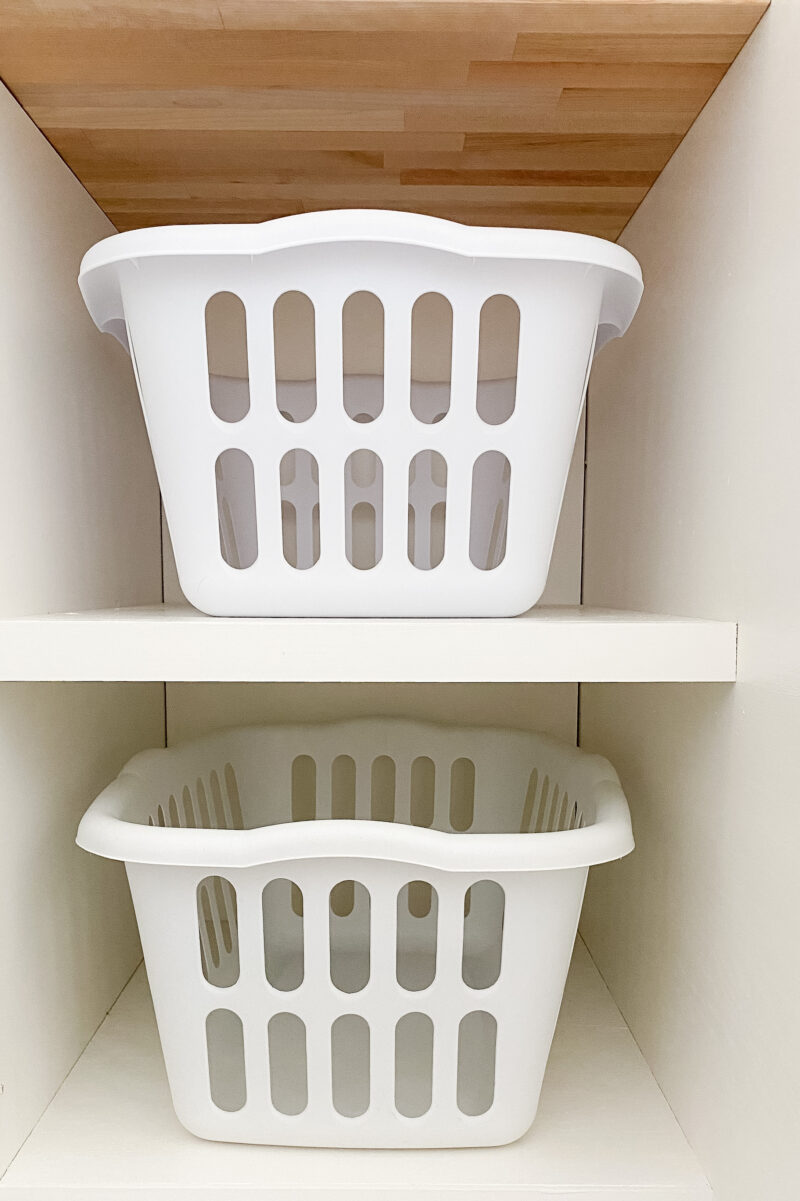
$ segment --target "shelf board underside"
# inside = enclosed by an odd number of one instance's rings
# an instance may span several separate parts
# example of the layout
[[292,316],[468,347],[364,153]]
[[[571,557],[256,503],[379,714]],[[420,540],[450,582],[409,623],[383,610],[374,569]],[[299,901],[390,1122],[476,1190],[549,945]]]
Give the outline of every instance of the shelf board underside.
[[6,0],[0,18],[0,76],[119,230],[169,224],[256,221],[300,212],[343,207],[394,208],[481,225],[548,227],[617,238],[763,14],[765,0],[589,0],[456,0],[409,3],[405,0],[260,0],[203,0],[132,4],[67,0],[48,5]]

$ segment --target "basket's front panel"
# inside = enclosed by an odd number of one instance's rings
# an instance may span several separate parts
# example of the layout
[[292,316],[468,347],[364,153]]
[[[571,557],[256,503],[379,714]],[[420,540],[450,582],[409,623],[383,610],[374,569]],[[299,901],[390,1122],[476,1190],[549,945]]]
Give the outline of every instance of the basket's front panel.
[[[250,257],[145,260],[122,271],[122,287],[131,348],[184,592],[199,607],[218,614],[419,615],[518,613],[536,599],[544,586],[602,298],[602,274],[579,264],[471,260],[420,247],[333,243]],[[206,334],[206,306],[221,294],[231,294],[245,306],[244,379],[214,372]],[[288,293],[312,303],[313,379],[287,379],[275,308]],[[413,332],[425,328],[416,306],[431,295],[452,312],[442,327],[451,368],[425,373],[415,363]],[[485,340],[515,320],[516,365],[495,362]],[[487,308],[496,296],[508,298],[499,318],[486,318]],[[309,310],[293,307],[307,323]]]
[[178,1117],[194,1133],[211,1139],[304,1145],[359,1146],[462,1146],[499,1144],[520,1136],[533,1119],[573,943],[586,870],[507,874],[495,879],[422,870],[406,864],[353,860],[301,860],[272,867],[220,871],[129,865],[129,873],[171,1088]]

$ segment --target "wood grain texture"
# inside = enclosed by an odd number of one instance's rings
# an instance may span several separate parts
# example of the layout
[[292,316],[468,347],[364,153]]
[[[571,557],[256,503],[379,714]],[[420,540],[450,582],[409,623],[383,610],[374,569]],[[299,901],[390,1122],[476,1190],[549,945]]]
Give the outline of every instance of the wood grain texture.
[[119,229],[171,223],[254,221],[292,213],[348,206],[414,210],[476,224],[548,226],[617,238],[766,8],[763,0],[190,0],[5,0],[0,13],[0,76]]

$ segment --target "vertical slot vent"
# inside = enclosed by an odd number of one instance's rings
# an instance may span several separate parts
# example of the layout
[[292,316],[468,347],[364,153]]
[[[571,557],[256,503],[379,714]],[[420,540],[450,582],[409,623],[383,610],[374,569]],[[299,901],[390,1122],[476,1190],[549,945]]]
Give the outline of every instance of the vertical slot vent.
[[411,824],[418,827],[429,828],[433,825],[435,806],[435,765],[432,759],[426,756],[420,756],[413,761],[411,768],[411,787],[410,810]]
[[482,307],[480,321],[477,396],[477,412],[482,421],[493,426],[505,423],[515,411],[520,329],[520,312],[516,302],[506,295],[496,295],[489,298]]
[[331,1031],[332,1102],[337,1112],[345,1117],[357,1118],[367,1111],[370,1101],[370,1032],[368,1024],[363,1017],[353,1014],[345,1014],[334,1020]]
[[398,893],[397,910],[396,979],[401,988],[410,991],[420,991],[428,988],[433,983],[436,972],[438,928],[438,894],[427,881],[417,880],[405,885]]
[[474,1011],[464,1016],[459,1025],[458,1051],[457,1098],[458,1108],[467,1116],[478,1116],[487,1112],[494,1102],[497,1023],[493,1015],[484,1011]]
[[356,812],[356,768],[355,761],[349,755],[340,755],[332,762],[331,773],[331,817],[335,819],[354,819]]
[[232,1112],[240,1110],[246,1102],[246,1084],[243,1027],[240,1017],[228,1009],[216,1009],[209,1013],[206,1020],[206,1038],[210,1095],[215,1106],[223,1111]]
[[313,304],[308,296],[298,291],[289,291],[279,297],[273,308],[273,325],[276,401],[279,410],[284,419],[294,423],[302,423],[313,415],[317,407],[315,314]]
[[291,781],[291,815],[292,821],[305,821],[316,820],[316,761],[308,755],[300,755],[295,758],[292,764]]
[[395,814],[396,774],[396,768],[394,760],[388,756],[383,755],[378,757],[373,761],[371,771],[371,818],[375,821],[393,822]]
[[272,1015],[268,1023],[268,1047],[271,1102],[275,1109],[286,1115],[295,1116],[303,1112],[308,1104],[306,1025],[298,1015],[287,1012]]
[[495,881],[483,880],[474,884],[468,889],[465,899],[465,908],[462,959],[462,977],[465,984],[472,989],[486,989],[495,984],[499,978],[501,969],[504,921],[505,895],[501,886]]
[[210,403],[212,411],[222,421],[234,423],[243,419],[250,410],[250,395],[245,306],[239,297],[229,292],[220,292],[210,298],[205,308],[205,325]]
[[475,788],[475,767],[473,762],[466,758],[459,758],[452,763],[450,777],[450,825],[454,831],[463,832],[471,828],[474,820]]
[[384,312],[382,303],[374,294],[362,291],[351,295],[343,305],[342,316],[343,403],[347,415],[357,423],[371,423],[382,413],[384,401]]
[[482,570],[493,570],[503,562],[506,552],[510,494],[511,468],[508,459],[500,451],[492,450],[484,453],[477,459],[473,467],[471,500],[469,553],[472,564]]
[[344,993],[357,993],[367,986],[370,976],[370,895],[364,885],[357,881],[350,880],[340,882],[331,889],[329,900],[329,927],[330,973],[331,981],[335,988]]
[[416,1012],[407,1014],[400,1018],[395,1029],[395,1106],[399,1113],[410,1118],[421,1117],[430,1109],[432,1098],[433,1055],[434,1033],[432,1020],[428,1015]]
[[449,411],[451,396],[453,323],[453,309],[447,298],[437,293],[426,293],[418,298],[412,309],[411,332],[411,378],[410,401],[413,415],[423,424],[435,424],[442,420]]
[[280,462],[280,478],[283,555],[287,563],[294,568],[305,570],[315,565],[320,558],[320,529],[319,474],[317,460],[309,451],[301,449],[287,451]]
[[228,880],[219,875],[206,877],[197,885],[196,896],[199,942],[202,972],[208,982],[217,987],[230,987],[238,981],[240,969],[239,948],[238,913],[236,890]]
[[216,460],[215,473],[220,552],[225,562],[231,567],[241,570],[252,566],[258,555],[257,525],[254,469],[251,457],[239,448],[231,448],[222,452]]
[[432,570],[442,562],[445,549],[447,479],[447,464],[441,453],[431,450],[422,450],[409,463],[408,504],[408,556],[411,563],[420,570]]
[[302,900],[302,893],[296,884],[284,878],[271,880],[262,891],[262,915],[265,975],[269,984],[275,989],[285,992],[292,991],[302,984],[304,977],[304,922]]
[[352,452],[345,464],[344,488],[345,506],[345,546],[347,559],[355,567],[361,570],[368,570],[375,567],[382,557],[383,543],[383,463],[372,450],[362,449]]

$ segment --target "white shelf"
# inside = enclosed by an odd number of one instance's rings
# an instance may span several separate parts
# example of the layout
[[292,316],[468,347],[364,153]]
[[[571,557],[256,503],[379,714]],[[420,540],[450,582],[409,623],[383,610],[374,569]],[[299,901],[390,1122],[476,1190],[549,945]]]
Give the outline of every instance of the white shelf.
[[447,1198],[470,1201],[711,1201],[711,1190],[658,1087],[583,945],[577,945],[537,1119],[531,1131],[517,1143],[501,1148],[448,1151],[343,1151],[256,1147],[204,1142],[185,1132],[172,1113],[144,972],[139,969],[0,1183],[0,1201],[206,1201],[432,1201]]
[[736,623],[570,607],[536,608],[521,617],[505,619],[296,619],[210,618],[188,607],[163,606],[49,615],[0,620],[0,680],[212,681],[571,682],[726,682],[736,677]]

